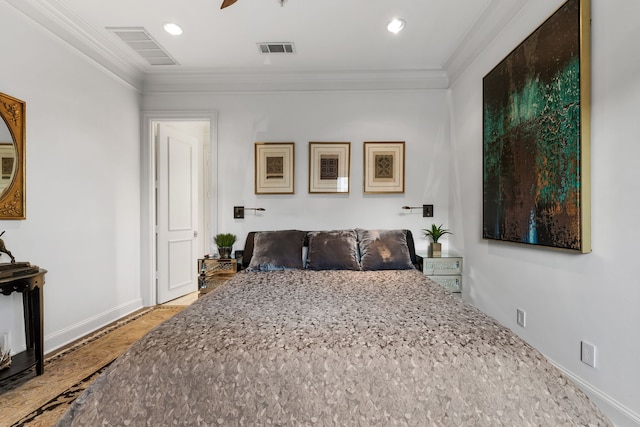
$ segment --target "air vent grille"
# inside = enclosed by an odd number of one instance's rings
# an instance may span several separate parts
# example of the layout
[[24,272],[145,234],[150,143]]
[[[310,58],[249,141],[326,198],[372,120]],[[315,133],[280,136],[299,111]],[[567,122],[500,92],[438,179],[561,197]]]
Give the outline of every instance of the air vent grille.
[[261,43],[257,43],[258,48],[260,53],[265,54],[290,54],[295,53],[295,48],[293,43],[289,42],[265,42]]
[[179,65],[155,40],[154,40],[144,28],[140,27],[107,27],[106,29],[112,32],[128,45],[151,65]]

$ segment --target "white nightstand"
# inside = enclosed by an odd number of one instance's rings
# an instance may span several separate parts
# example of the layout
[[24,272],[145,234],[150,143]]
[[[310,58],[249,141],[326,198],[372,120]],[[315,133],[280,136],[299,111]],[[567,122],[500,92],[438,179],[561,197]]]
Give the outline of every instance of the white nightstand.
[[463,257],[450,254],[444,254],[440,257],[430,257],[425,253],[417,253],[417,257],[422,258],[423,273],[430,278],[445,288],[452,292],[460,293],[462,288]]

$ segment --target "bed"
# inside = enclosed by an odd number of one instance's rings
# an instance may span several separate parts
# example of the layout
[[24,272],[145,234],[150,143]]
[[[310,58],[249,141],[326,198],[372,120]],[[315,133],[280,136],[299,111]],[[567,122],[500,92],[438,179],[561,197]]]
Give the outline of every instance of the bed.
[[424,276],[414,266],[416,260],[411,233],[406,230],[346,230],[311,232],[287,230],[249,234],[242,263],[246,269],[146,335],[121,356],[78,398],[59,422],[58,426],[156,426],[173,425],[212,426],[293,425],[298,426],[403,425],[429,426],[562,425],[601,426],[611,425],[583,393],[538,352],[507,329]]

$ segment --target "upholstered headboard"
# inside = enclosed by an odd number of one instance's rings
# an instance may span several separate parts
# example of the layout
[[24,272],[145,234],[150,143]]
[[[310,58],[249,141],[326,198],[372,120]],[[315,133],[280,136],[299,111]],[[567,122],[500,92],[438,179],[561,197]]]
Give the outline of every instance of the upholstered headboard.
[[[248,233],[245,243],[242,258],[242,268],[245,269],[249,266],[253,257],[255,241],[255,237],[258,231],[253,231]],[[414,239],[410,230],[400,230],[405,233],[407,245],[411,262],[415,267],[417,264],[417,258],[416,256]],[[314,232],[304,232],[304,246],[309,247],[309,234]]]

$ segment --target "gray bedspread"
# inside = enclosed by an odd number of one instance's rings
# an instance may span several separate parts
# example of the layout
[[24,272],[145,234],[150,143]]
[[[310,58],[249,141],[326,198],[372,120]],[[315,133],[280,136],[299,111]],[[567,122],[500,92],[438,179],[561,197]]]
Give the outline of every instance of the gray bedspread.
[[150,426],[323,425],[512,426],[610,425],[585,395],[542,355],[504,327],[414,270],[402,271],[293,271],[242,273],[150,332],[118,359],[77,400],[57,425],[62,426]]

